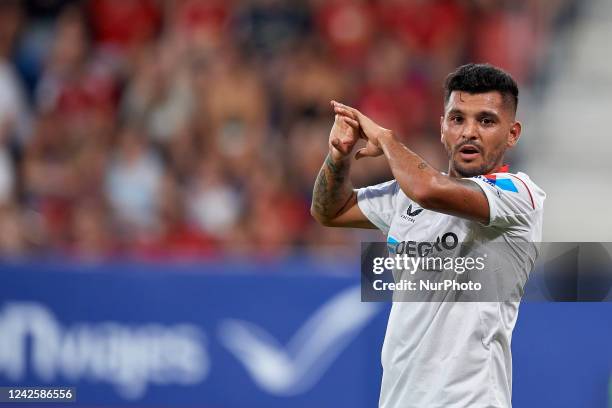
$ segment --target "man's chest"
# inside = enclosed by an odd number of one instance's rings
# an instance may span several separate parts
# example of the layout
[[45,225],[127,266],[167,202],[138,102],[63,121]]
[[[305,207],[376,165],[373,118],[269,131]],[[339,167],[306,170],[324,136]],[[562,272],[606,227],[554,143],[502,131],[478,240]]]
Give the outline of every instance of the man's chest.
[[424,209],[413,202],[406,200],[398,204],[392,220],[387,238],[388,245],[396,253],[416,254],[419,249],[434,246],[440,249],[450,250],[456,248],[460,243],[465,241],[471,230],[473,222],[456,217]]

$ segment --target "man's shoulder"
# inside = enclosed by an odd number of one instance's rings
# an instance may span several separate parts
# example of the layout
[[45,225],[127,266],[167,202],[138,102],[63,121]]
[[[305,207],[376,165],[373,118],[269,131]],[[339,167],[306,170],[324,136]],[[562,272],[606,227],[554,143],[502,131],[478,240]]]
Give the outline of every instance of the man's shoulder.
[[385,195],[395,195],[400,191],[398,183],[395,179],[391,179],[391,180],[372,185],[371,185],[356,189],[360,195],[376,196]]
[[526,173],[522,172],[510,173],[512,172],[495,172],[472,177],[476,180],[479,180],[481,184],[486,184],[496,191],[497,196],[501,198],[505,196],[511,199],[514,197],[520,197],[527,201],[529,201],[533,209],[541,209],[546,196],[544,190],[535,183]]
[[541,208],[546,197],[545,191],[529,177],[529,175],[523,172],[519,172],[515,173],[506,173],[507,177],[511,178],[513,182],[517,184],[517,188],[527,193],[533,200],[536,208]]

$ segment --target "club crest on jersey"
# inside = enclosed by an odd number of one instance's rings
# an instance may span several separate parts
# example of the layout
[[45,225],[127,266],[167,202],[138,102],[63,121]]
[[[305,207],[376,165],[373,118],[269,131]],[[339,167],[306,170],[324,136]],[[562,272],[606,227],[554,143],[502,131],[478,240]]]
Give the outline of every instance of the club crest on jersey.
[[405,214],[401,214],[401,218],[409,221],[413,223],[416,222],[414,218],[420,214],[424,209],[422,208],[417,208],[413,210],[412,204],[410,204],[407,209]]

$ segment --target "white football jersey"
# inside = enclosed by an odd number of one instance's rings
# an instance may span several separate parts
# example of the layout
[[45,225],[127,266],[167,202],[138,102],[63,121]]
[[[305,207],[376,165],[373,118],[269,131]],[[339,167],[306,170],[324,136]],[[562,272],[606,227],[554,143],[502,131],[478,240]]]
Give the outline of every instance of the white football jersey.
[[[510,407],[512,381],[511,338],[518,312],[519,302],[394,302],[390,314],[382,354],[383,376],[379,404],[380,408],[399,408]],[[487,225],[466,219],[424,209],[405,195],[395,180],[358,190],[358,205],[367,218],[387,236],[387,243],[394,244],[405,242],[433,242],[441,240],[456,240],[461,243],[472,242],[502,246],[515,260],[512,272],[524,284],[534,264],[538,251],[524,251],[520,246],[540,242],[542,235],[543,205],[546,195],[526,174],[502,172],[468,178],[479,185],[488,199],[491,217]]]

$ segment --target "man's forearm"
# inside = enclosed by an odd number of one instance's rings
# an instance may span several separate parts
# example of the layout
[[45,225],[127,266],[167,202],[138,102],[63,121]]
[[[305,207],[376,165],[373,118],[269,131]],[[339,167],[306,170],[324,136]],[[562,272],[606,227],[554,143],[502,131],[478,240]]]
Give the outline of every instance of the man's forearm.
[[410,198],[426,209],[440,212],[478,221],[482,223],[488,223],[490,216],[489,203],[483,191],[476,183],[466,180],[445,175],[430,166],[419,156],[410,150],[400,142],[391,134],[379,139],[380,145],[388,161],[393,174],[401,190]]
[[386,157],[394,177],[398,183],[401,190],[409,197],[425,207],[433,189],[437,183],[445,182],[446,177],[426,163],[420,156],[413,152],[404,145],[391,133],[379,138],[380,145]]
[[333,219],[342,213],[354,194],[353,187],[349,180],[350,158],[347,158],[341,161],[334,161],[329,153],[328,154],[315,182],[311,207],[311,214],[320,222],[324,223]]

